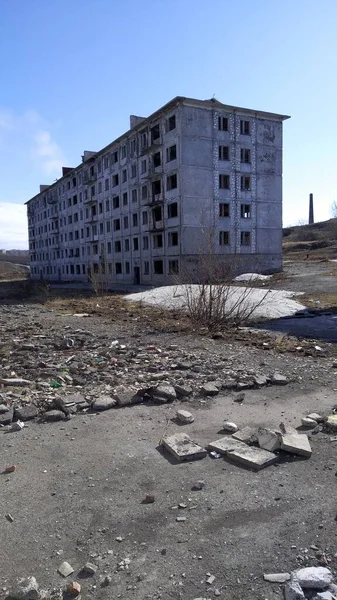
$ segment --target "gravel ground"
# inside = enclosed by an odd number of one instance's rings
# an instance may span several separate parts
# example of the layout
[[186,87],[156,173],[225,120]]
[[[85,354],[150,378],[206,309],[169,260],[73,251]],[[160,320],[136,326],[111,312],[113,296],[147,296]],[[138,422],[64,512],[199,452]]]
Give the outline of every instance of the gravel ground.
[[[11,433],[0,432],[2,469],[15,463],[16,472],[0,476],[0,530],[0,598],[18,577],[34,575],[43,589],[60,588],[65,582],[56,570],[65,559],[75,568],[72,577],[82,583],[82,598],[169,599],[221,598],[228,600],[252,598],[274,600],[282,597],[281,586],[263,582],[263,572],[289,571],[303,565],[328,564],[335,574],[337,570],[336,481],[337,447],[324,432],[310,436],[313,453],[311,459],[286,458],[257,474],[222,459],[206,458],[197,462],[177,464],[161,451],[160,440],[165,433],[186,432],[203,446],[222,436],[221,430],[224,419],[235,421],[240,428],[249,425],[279,426],[280,420],[297,427],[302,417],[313,411],[328,413],[336,402],[337,372],[328,344],[320,352],[308,343],[307,352],[285,350],[262,335],[244,332],[236,339],[216,339],[179,331],[179,325],[161,328],[134,313],[94,314],[88,319],[65,315],[65,306],[54,304],[46,307],[31,305],[0,307],[1,352],[0,377],[27,376],[35,382],[34,387],[12,389],[12,399],[42,401],[80,391],[86,397],[100,396],[104,387],[139,382],[152,384],[158,374],[174,384],[177,373],[168,366],[180,356],[192,365],[179,376],[195,390],[188,402],[177,401],[160,406],[149,404],[74,415],[68,420],[51,423],[28,422],[22,431]],[[235,402],[235,391],[224,388],[235,372],[238,380],[276,371],[284,374],[290,382],[284,387],[269,386],[247,390],[243,404]],[[126,347],[126,355],[116,355],[121,368],[112,374],[87,365],[88,356],[111,358],[110,343],[117,339]],[[84,381],[82,388],[75,387],[70,375],[60,392],[46,385],[53,373],[57,379],[71,354]],[[216,398],[204,398],[197,392],[203,382],[215,380],[225,384]],[[172,420],[178,408],[189,410],[195,418],[194,424],[179,426]],[[88,560],[99,566],[95,576],[83,578],[78,572]],[[76,346],[62,350],[54,347],[63,339],[74,336]],[[22,351],[22,342],[40,344],[40,349]],[[191,491],[195,483],[203,478],[206,487],[199,491]],[[154,493],[154,504],[142,504],[146,493]],[[149,358],[144,348],[153,347],[162,351]],[[105,576],[112,576],[108,587],[100,586]],[[210,573],[216,577],[212,585],[205,582]],[[255,345],[255,336],[261,336],[261,345]],[[186,517],[186,521],[176,522],[177,515]],[[8,387],[0,391],[8,399]],[[76,342],[85,336],[87,340],[81,345]],[[9,512],[14,522],[4,518]],[[68,312],[74,312],[75,300]],[[43,361],[48,366],[35,366]]]

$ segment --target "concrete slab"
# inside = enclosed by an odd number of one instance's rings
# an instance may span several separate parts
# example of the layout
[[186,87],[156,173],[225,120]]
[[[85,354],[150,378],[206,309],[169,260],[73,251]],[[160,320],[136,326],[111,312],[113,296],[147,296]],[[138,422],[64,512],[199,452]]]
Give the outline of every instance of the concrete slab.
[[258,431],[258,443],[261,448],[268,451],[273,452],[280,449],[281,445],[281,433],[279,433],[267,428],[260,428]]
[[195,460],[205,458],[208,452],[202,447],[196,443],[185,433],[178,433],[170,436],[166,437],[162,440],[162,444],[166,450],[172,454],[176,459],[180,461],[189,460]]
[[248,447],[243,442],[233,439],[233,436],[226,436],[215,441],[208,444],[208,449],[216,451],[220,454],[225,455],[230,451],[237,449],[237,450]]
[[241,429],[234,433],[232,437],[237,440],[241,441],[247,444],[256,441],[257,437],[257,430],[248,426]]
[[283,434],[281,441],[281,449],[290,453],[306,457],[310,457],[312,453],[311,447],[308,438],[306,434]]
[[278,459],[279,458],[272,453],[262,449],[245,445],[243,446],[245,447],[230,451],[227,453],[227,457],[234,461],[254,470],[260,470],[277,462]]

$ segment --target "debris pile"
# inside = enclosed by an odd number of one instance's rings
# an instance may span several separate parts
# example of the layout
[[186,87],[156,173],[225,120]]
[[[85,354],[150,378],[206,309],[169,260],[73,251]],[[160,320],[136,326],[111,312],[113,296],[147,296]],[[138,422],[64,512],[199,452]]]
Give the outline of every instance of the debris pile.
[[290,573],[286,573],[264,574],[264,580],[273,583],[277,583],[284,584],[284,596],[285,600],[335,600],[337,596],[337,586],[333,582],[333,576],[331,570],[325,567],[320,566],[318,567],[309,567],[301,568]]

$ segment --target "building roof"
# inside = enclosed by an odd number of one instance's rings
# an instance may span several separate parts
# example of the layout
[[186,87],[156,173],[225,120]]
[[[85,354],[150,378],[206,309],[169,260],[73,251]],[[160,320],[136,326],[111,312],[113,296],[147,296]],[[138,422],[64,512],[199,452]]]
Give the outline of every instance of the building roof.
[[[267,119],[282,121],[290,118],[290,116],[262,111],[224,104],[214,98],[202,100],[180,96],[176,96],[166,104],[140,122],[104,147],[95,153],[91,158],[95,158],[103,154],[112,146],[118,143],[123,139],[138,131],[142,130],[149,122],[153,121],[161,115],[175,106],[182,104],[196,107],[207,108],[211,110],[215,108],[231,112],[245,113],[255,117],[259,117]],[[58,185],[63,179],[67,179],[73,173],[83,166],[83,162],[68,171],[66,175],[62,176],[44,190],[40,192],[26,202],[26,206],[30,202],[35,199],[43,193],[52,189]]]

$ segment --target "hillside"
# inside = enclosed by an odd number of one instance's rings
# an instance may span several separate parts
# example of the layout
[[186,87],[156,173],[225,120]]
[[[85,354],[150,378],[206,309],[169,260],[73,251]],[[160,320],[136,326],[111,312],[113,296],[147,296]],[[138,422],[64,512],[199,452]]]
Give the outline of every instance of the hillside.
[[337,219],[330,219],[330,220],[315,223],[311,225],[304,225],[289,227],[283,229],[283,247],[285,258],[299,260],[306,258],[309,253],[309,258],[314,258],[318,260],[323,259],[328,259],[337,258]]

